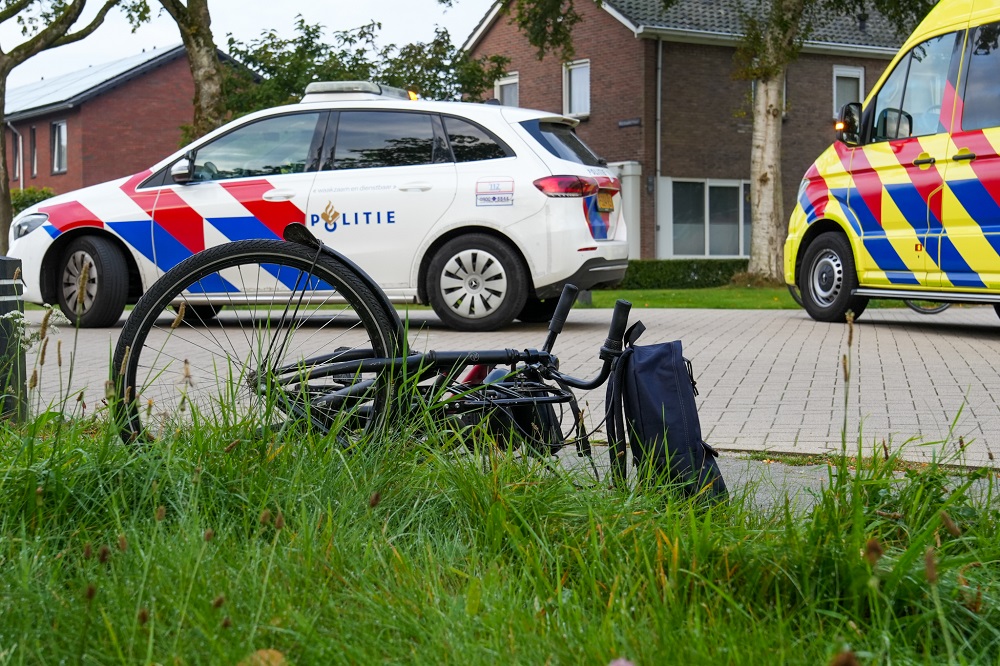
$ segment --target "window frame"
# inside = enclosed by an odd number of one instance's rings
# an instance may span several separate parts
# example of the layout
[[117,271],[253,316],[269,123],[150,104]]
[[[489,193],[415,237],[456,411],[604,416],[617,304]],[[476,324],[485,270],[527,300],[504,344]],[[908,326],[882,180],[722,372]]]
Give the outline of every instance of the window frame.
[[11,136],[12,154],[12,162],[13,162],[11,179],[16,180],[20,179],[22,175],[23,163],[22,147],[21,134],[12,130]]
[[[562,80],[563,114],[570,117],[581,119],[588,119],[591,113],[591,97],[590,92],[591,88],[590,84],[591,80],[591,59],[580,59],[563,63],[562,72]],[[587,73],[587,107],[586,111],[577,112],[572,109],[572,98],[571,79],[573,70],[583,69],[585,66]]]
[[31,126],[29,132],[29,143],[31,167],[31,178],[37,178],[37,143],[36,126]]
[[[67,120],[63,119],[50,122],[50,145],[51,175],[57,175],[68,173],[68,125]],[[63,140],[62,144],[57,139],[60,132],[60,127]],[[62,149],[61,160],[58,159],[61,147]]]
[[859,95],[860,99],[855,101],[863,103],[865,99],[865,68],[860,66],[834,65],[832,75],[832,86],[833,118],[837,119],[844,104],[838,104],[837,93],[837,78],[855,78],[858,82]]
[[[749,257],[751,239],[745,236],[746,215],[747,209],[743,204],[746,188],[752,187],[750,179],[740,179],[664,177],[666,184],[664,189],[666,210],[669,211],[669,222],[667,226],[668,251],[667,258],[688,259],[745,259]],[[703,225],[705,250],[703,254],[677,254],[674,249],[674,199],[673,186],[674,182],[689,183],[698,183],[703,185]],[[710,254],[711,245],[710,226],[710,195],[712,187],[730,187],[738,190],[739,218],[737,223],[738,235],[738,245],[742,254]]]
[[501,87],[507,85],[515,84],[517,87],[518,95],[518,102],[513,108],[520,108],[519,91],[519,72],[515,71],[507,74],[507,75],[498,79],[494,83],[494,98],[503,105],[501,94]]

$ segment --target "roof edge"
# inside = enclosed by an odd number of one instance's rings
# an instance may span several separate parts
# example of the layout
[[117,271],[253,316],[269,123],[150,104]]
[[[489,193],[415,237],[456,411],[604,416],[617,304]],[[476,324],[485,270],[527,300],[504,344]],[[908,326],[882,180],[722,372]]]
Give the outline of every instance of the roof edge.
[[38,107],[34,107],[17,112],[5,115],[5,119],[12,122],[50,114],[58,111],[71,109],[93,98],[184,55],[186,51],[184,45],[180,44],[165,51],[133,68],[126,71],[68,99]]
[[501,12],[501,0],[496,0],[480,21],[460,48],[459,52],[467,52],[475,48]]
[[[641,26],[637,34],[643,37],[660,38],[669,41],[684,43],[711,45],[737,45],[740,41],[742,36],[729,33],[668,28],[658,28],[647,26]],[[898,52],[896,48],[826,42],[807,40],[803,45],[803,52],[817,54],[842,55],[849,54],[887,59],[891,59]]]

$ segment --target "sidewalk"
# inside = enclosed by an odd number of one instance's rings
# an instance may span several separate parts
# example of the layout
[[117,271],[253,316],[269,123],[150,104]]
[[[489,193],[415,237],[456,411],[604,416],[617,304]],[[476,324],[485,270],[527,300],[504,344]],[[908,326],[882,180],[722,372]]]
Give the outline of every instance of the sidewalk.
[[[1000,375],[992,363],[1000,356],[1000,321],[991,307],[953,307],[940,315],[922,316],[904,308],[868,310],[855,326],[850,385],[844,383],[841,357],[847,352],[847,325],[816,323],[801,310],[633,310],[632,320],[641,319],[648,327],[640,342],[644,344],[679,338],[693,364],[700,394],[698,401],[704,437],[728,459],[739,451],[809,454],[840,452],[846,413],[848,451],[855,451],[860,430],[867,451],[902,447],[905,459],[917,461],[953,454],[961,441],[965,446],[961,461],[973,465],[991,465],[994,450],[1000,456]],[[80,330],[71,388],[68,373],[75,330],[62,327],[64,365],[58,369],[52,344],[32,406],[37,410],[82,387],[89,414],[102,402],[110,357],[121,328]],[[517,324],[494,333],[458,333],[442,327],[431,311],[419,311],[410,316],[411,346],[415,349],[536,348],[544,341],[546,326]],[[599,369],[598,350],[606,335],[611,310],[575,309],[555,347],[563,371],[578,376],[593,376]],[[603,389],[580,396],[591,427],[599,426],[604,404]],[[28,373],[38,361],[34,353],[28,359]],[[31,311],[28,320],[39,321],[42,313]]]

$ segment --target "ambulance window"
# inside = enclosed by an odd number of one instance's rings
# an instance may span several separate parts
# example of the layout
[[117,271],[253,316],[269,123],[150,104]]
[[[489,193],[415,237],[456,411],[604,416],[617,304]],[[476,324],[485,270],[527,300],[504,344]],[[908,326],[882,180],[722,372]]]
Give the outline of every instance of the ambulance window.
[[872,141],[881,141],[934,134],[946,131],[941,119],[941,110],[948,79],[949,68],[957,34],[950,33],[927,40],[915,47],[900,61],[877,95],[875,102],[875,124],[872,134]]
[[340,113],[334,156],[333,169],[351,169],[432,164],[436,162],[435,149],[439,151],[430,115],[421,113],[386,111],[347,111]]
[[268,118],[245,125],[218,138],[197,150],[194,161],[193,179],[197,181],[210,181],[246,177],[271,176],[306,172],[311,147],[316,139],[318,113],[289,114]]
[[975,31],[971,43],[971,55],[964,97],[964,111],[962,121],[962,130],[972,130],[996,127],[1000,127],[1000,22],[978,27]]

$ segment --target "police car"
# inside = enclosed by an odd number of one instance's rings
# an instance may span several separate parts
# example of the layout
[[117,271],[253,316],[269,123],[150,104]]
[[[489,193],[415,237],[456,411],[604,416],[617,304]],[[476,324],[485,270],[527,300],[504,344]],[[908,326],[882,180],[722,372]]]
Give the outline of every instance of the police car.
[[997,3],[944,0],[936,5],[906,42],[863,104],[847,104],[841,114],[836,142],[814,162],[802,181],[785,246],[785,281],[800,290],[804,307],[815,320],[841,322],[849,309],[859,316],[871,297],[993,304],[1000,314],[1000,47],[1000,7]]
[[[12,223],[9,256],[21,259],[26,301],[56,304],[83,327],[109,326],[163,273],[187,257],[210,246],[241,239],[279,237],[287,223],[303,223],[324,242],[361,265],[396,303],[429,303],[444,323],[458,330],[493,330],[516,319],[546,321],[564,284],[572,283],[583,289],[620,282],[627,267],[627,246],[619,179],[574,133],[576,120],[551,113],[496,105],[411,100],[406,92],[365,82],[311,83],[301,103],[261,111],[228,124],[138,174],[57,196],[24,211]],[[83,295],[78,293],[82,272],[88,273]]]

